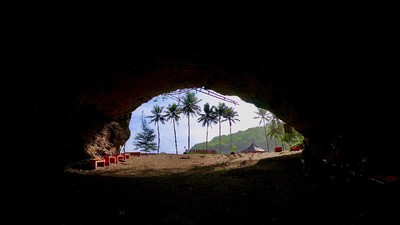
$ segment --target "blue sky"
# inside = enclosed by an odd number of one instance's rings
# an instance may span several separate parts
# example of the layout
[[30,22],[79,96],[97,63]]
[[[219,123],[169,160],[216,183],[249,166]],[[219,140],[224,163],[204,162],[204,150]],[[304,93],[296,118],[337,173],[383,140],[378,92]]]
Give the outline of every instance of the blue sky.
[[[195,92],[197,98],[202,100],[198,103],[202,110],[205,103],[217,106],[219,102],[223,102],[229,107],[233,107],[238,114],[239,121],[232,125],[232,133],[245,130],[249,128],[259,126],[259,119],[254,119],[257,108],[252,104],[246,103],[236,96],[225,96],[228,98],[234,100],[240,104],[236,105],[200,92]],[[126,151],[136,151],[133,142],[136,134],[141,131],[140,124],[140,117],[143,110],[145,116],[149,116],[154,105],[164,106],[164,110],[169,104],[177,103],[177,101],[168,97],[163,99],[157,96],[146,103],[144,103],[133,112],[129,127],[131,132],[131,135],[125,146]],[[171,153],[175,153],[174,135],[172,122],[167,122],[164,124],[160,124],[160,152]],[[197,143],[205,142],[206,138],[206,127],[202,127],[201,123],[196,122],[198,117],[191,117],[190,122],[190,128],[191,132],[190,141],[191,147]],[[188,135],[187,118],[182,115],[176,130],[177,134],[178,152],[180,154],[184,152],[185,147],[187,147],[187,139]],[[218,123],[209,128],[209,141],[218,135]],[[223,122],[221,126],[221,135],[229,135],[229,125],[227,122]],[[152,123],[148,125],[157,132],[157,127]],[[157,142],[157,137],[155,141]]]

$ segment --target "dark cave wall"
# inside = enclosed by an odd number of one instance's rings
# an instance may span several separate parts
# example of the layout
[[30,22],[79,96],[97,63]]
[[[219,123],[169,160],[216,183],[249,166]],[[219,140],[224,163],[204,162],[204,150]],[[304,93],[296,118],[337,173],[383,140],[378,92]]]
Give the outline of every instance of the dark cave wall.
[[[26,152],[28,156],[37,160],[39,170],[50,168],[62,168],[66,162],[91,157],[98,155],[115,153],[121,142],[129,137],[128,125],[130,112],[156,95],[186,87],[206,87],[223,94],[237,95],[244,100],[271,111],[304,135],[329,142],[338,133],[345,135],[353,151],[367,151],[378,168],[393,165],[394,157],[387,156],[396,153],[394,148],[370,141],[369,130],[389,130],[397,121],[396,110],[385,102],[396,102],[395,96],[396,84],[381,67],[382,63],[375,56],[375,52],[358,45],[334,43],[327,46],[311,45],[255,43],[232,46],[225,44],[202,47],[178,45],[148,44],[140,45],[123,39],[115,42],[103,40],[85,45],[75,42],[53,48],[44,48],[47,52],[38,56],[40,60],[29,70],[34,78],[31,82],[20,82],[18,75],[6,82],[12,85],[17,85],[24,95],[20,98],[6,99],[5,103],[11,110],[5,112],[8,118],[2,131],[6,138]],[[374,138],[378,140],[396,139],[396,134],[389,132],[373,133]],[[383,118],[384,122],[373,122],[378,118]],[[52,160],[53,156],[62,160]]]

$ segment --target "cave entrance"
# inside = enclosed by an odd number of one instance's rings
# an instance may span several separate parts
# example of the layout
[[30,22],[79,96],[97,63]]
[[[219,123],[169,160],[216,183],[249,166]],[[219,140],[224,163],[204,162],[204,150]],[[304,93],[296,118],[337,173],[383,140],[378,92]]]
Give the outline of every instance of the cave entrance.
[[[142,105],[132,112],[129,127],[131,133],[129,138],[123,146],[123,151],[128,152],[143,151],[147,153],[180,154],[190,152],[209,152],[227,154],[234,152],[238,153],[242,150],[246,149],[249,145],[254,144],[267,152],[274,152],[275,148],[282,147],[284,150],[301,143],[303,136],[297,132],[287,132],[288,128],[287,124],[282,122],[277,116],[267,110],[257,107],[253,104],[248,103],[236,96],[226,96],[212,90],[200,88],[188,88],[186,89],[180,89],[154,97],[150,100]],[[191,115],[189,122],[187,115],[181,110],[185,105],[184,99],[188,92],[192,93],[196,100],[197,112]],[[144,132],[143,125],[144,120],[146,124],[146,129],[150,128],[154,138],[149,144],[152,143],[152,148],[148,145],[143,145],[143,136]],[[231,123],[227,120],[226,110],[230,108],[234,114],[230,119]],[[207,109],[207,122],[204,122],[204,118]],[[190,138],[188,135],[190,127]]]
[[[146,61],[136,65],[126,64],[131,67],[124,69],[120,68],[118,74],[99,81],[78,98],[81,105],[80,109],[89,109],[86,111],[80,110],[80,127],[84,127],[79,135],[79,139],[83,145],[83,153],[91,157],[118,154],[121,146],[128,146],[128,151],[132,144],[131,137],[131,131],[135,132],[138,128],[129,130],[129,124],[133,111],[157,96],[183,89],[212,90],[220,96],[238,96],[245,102],[253,104],[258,108],[262,108],[272,112],[283,121],[303,134],[305,123],[298,117],[296,110],[304,105],[296,105],[297,101],[287,97],[294,91],[302,87],[280,80],[280,76],[273,76],[274,71],[268,72],[265,67],[253,66],[249,67],[244,65],[239,58],[229,58],[228,63],[222,62],[188,60],[179,61],[169,60]],[[191,149],[195,143],[189,141],[181,141],[175,152],[181,153],[186,148]],[[202,141],[206,140],[205,127],[198,132],[202,137]],[[115,133],[115,139],[107,143],[107,138],[111,137],[110,133]],[[264,148],[273,151],[273,140],[270,146]],[[172,150],[166,149],[160,149],[156,152],[166,152]],[[249,118],[255,117],[256,113],[252,113]],[[204,103],[200,102],[201,111]],[[238,145],[236,151],[242,150]],[[264,143],[256,143],[262,147]],[[297,76],[292,80],[297,82]],[[246,143],[246,148],[252,143]],[[264,76],[267,72],[271,76]],[[184,125],[182,120],[180,126]],[[192,124],[198,121],[191,121]],[[237,127],[233,124],[233,128]]]

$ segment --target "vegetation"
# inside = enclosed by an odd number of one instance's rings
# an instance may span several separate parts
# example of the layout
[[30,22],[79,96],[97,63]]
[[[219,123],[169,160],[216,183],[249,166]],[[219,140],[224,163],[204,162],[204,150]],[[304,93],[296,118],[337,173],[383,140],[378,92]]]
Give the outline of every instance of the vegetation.
[[234,118],[238,116],[238,113],[231,107],[230,107],[226,109],[224,116],[224,121],[228,121],[230,130],[230,141],[231,149],[233,149],[233,144],[232,140],[231,129],[232,123],[235,123],[235,121],[240,121],[240,120],[236,118]]
[[175,122],[178,126],[178,121],[180,120],[180,116],[179,115],[181,112],[181,108],[178,107],[176,103],[171,104],[173,105],[168,105],[167,110],[164,112],[166,113],[164,116],[167,121],[172,121],[173,125],[174,134],[175,146],[176,150],[176,154],[178,154],[177,140],[176,135],[176,131]]
[[223,121],[222,119],[226,113],[226,111],[228,107],[223,103],[219,103],[217,107],[215,108],[215,112],[217,117],[217,121],[219,126],[219,151],[220,155],[222,153],[221,148],[221,124]]
[[277,146],[277,140],[280,140],[280,138],[283,134],[283,123],[280,123],[276,120],[272,120],[268,127],[268,130],[267,135],[269,138],[274,140],[275,146]]
[[263,124],[263,128],[264,128],[266,142],[267,146],[266,150],[269,151],[269,145],[267,131],[266,125],[269,121],[270,120],[270,116],[268,115],[268,111],[264,109],[260,108],[258,108],[258,112],[254,112],[259,116],[254,117],[254,119],[260,119],[259,125]]
[[[285,149],[285,144],[288,148],[301,143],[303,139],[302,135],[297,132],[293,129],[293,132],[285,133],[284,123],[272,113],[259,107],[254,119],[260,119],[259,124],[263,126],[259,129],[253,128],[232,135],[232,124],[240,120],[236,117],[240,116],[232,107],[228,107],[223,103],[219,103],[218,106],[212,106],[208,103],[204,103],[203,111],[201,114],[201,108],[197,105],[201,100],[197,99],[194,92],[186,92],[185,96],[181,98],[177,98],[181,104],[179,106],[175,103],[168,105],[162,116],[163,108],[155,104],[151,112],[153,115],[146,117],[151,119],[149,123],[153,123],[157,125],[158,139],[157,151],[159,154],[160,144],[160,139],[159,122],[163,124],[167,121],[171,121],[173,125],[175,144],[176,154],[178,154],[178,150],[176,134],[176,125],[180,119],[180,114],[183,113],[188,119],[188,150],[214,150],[219,149],[219,153],[225,153],[234,152],[238,149],[241,150],[246,148],[253,143],[254,143],[269,152],[278,145]],[[196,120],[206,128],[206,139],[205,144],[201,143],[190,148],[190,117],[194,117],[199,115],[200,117]],[[218,143],[216,143],[215,138],[210,142],[208,140],[209,127],[218,123],[219,127]],[[228,120],[229,128],[229,139],[225,136],[221,136],[221,123]],[[272,139],[274,141],[271,150],[270,145]],[[235,140],[235,145],[232,141],[233,137]],[[264,144],[263,137],[265,140],[266,146]],[[143,139],[145,137],[137,137]]]
[[[237,153],[244,149],[248,147],[253,143],[257,144],[261,149],[267,150],[266,145],[264,133],[264,127],[253,127],[255,128],[250,128],[244,131],[240,131],[232,134],[232,139],[236,141],[234,141],[237,148]],[[290,147],[298,144],[302,143],[303,136],[299,133],[293,129],[293,133],[284,134],[282,140],[285,140],[285,144]],[[228,154],[231,152],[231,148],[229,135],[221,135],[221,150],[223,154]],[[208,142],[208,149],[213,149],[215,150],[219,148],[219,137],[216,137]],[[203,143],[198,143],[193,146],[192,149],[205,149],[205,142],[201,142]],[[271,139],[267,139],[270,143],[270,147],[272,148],[276,147]]]
[[280,139],[282,143],[284,143],[290,147],[297,145],[302,143],[304,138],[301,134],[296,131],[293,128],[291,133],[284,133],[281,137]]
[[217,118],[215,110],[215,106],[210,107],[209,103],[204,104],[203,112],[204,111],[205,112],[200,114],[200,118],[198,118],[198,121],[200,124],[201,122],[203,127],[206,126],[206,150],[208,150],[207,146],[208,140],[208,129],[214,122],[214,124],[217,123]]
[[231,153],[236,153],[237,150],[237,146],[235,145],[231,145]]
[[182,104],[181,106],[182,112],[188,119],[188,149],[190,149],[190,118],[192,115],[192,117],[199,114],[201,110],[201,109],[197,104],[202,100],[198,100],[194,92],[187,92],[185,96],[180,100],[182,100]]
[[141,127],[142,131],[138,133],[137,134],[134,139],[134,143],[133,144],[137,147],[135,148],[141,151],[148,152],[156,150],[156,144],[154,141],[156,134],[155,136],[155,131],[149,127],[144,115],[142,111],[141,122]]
[[166,122],[165,117],[161,114],[163,110],[164,107],[163,106],[161,107],[157,105],[154,105],[152,111],[151,110],[152,115],[147,117],[151,119],[149,122],[150,123],[155,123],[153,124],[157,125],[157,136],[158,140],[157,151],[158,155],[160,152],[159,153],[160,145],[160,136],[159,125],[160,121],[163,125]]

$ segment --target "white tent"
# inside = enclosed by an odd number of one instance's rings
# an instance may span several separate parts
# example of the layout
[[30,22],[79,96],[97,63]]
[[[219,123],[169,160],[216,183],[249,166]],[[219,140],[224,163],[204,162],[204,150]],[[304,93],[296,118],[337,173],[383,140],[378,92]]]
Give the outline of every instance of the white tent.
[[241,151],[241,153],[260,153],[265,152],[265,150],[258,147],[256,144],[252,143],[249,147]]

